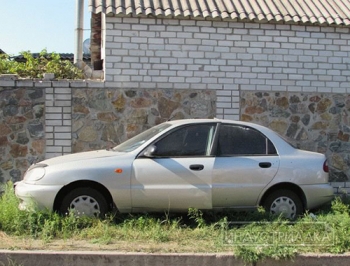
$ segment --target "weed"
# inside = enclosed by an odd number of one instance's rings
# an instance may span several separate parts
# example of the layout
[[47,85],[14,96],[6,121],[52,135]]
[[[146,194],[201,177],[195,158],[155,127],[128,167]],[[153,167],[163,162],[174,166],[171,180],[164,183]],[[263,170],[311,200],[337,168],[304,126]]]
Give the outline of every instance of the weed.
[[252,247],[238,246],[234,251],[234,253],[237,257],[242,259],[245,263],[255,263],[262,260],[266,257],[261,248]]
[[206,223],[205,219],[203,217],[203,212],[197,209],[193,208],[189,208],[188,213],[188,217],[196,222],[197,228],[201,228],[205,227]]
[[343,202],[342,198],[338,197],[337,197],[332,201],[331,206],[331,208],[334,213],[339,214],[349,213],[349,205]]
[[[163,214],[116,214],[101,220],[96,218],[78,217],[72,212],[63,217],[53,212],[33,210],[29,211],[23,211],[18,208],[19,203],[13,192],[12,184],[6,184],[0,199],[0,228],[7,237],[19,236],[25,239],[39,239],[47,243],[57,240],[69,241],[82,240],[98,247],[103,246],[116,246],[125,251],[146,251],[150,252],[161,251],[184,252],[232,252],[246,263],[252,263],[269,258],[279,260],[286,259],[291,260],[297,253],[314,252],[325,252],[340,253],[350,251],[350,209],[347,199],[341,198],[334,199],[332,204],[313,213],[308,213],[292,222],[280,217],[272,216],[261,208],[256,212],[205,212],[195,209],[189,209],[187,214],[177,215],[167,212]],[[16,243],[9,246],[21,247]]]

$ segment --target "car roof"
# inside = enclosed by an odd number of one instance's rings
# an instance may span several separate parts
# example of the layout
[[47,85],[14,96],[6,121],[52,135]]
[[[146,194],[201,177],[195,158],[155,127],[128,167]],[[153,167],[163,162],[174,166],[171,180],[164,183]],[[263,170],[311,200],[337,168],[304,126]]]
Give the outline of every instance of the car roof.
[[234,123],[234,124],[250,126],[255,127],[261,127],[260,125],[253,123],[241,121],[224,119],[212,118],[206,118],[204,119],[189,119],[171,120],[170,120],[165,123],[169,123],[173,125],[195,124],[198,123]]

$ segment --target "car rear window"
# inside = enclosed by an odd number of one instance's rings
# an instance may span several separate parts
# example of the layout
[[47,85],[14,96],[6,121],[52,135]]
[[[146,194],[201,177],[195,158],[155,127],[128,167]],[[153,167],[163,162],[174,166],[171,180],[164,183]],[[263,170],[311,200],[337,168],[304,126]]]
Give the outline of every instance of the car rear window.
[[217,152],[218,156],[246,155],[271,155],[277,153],[275,148],[271,141],[264,135],[257,130],[249,127],[234,125],[221,125],[220,127]]

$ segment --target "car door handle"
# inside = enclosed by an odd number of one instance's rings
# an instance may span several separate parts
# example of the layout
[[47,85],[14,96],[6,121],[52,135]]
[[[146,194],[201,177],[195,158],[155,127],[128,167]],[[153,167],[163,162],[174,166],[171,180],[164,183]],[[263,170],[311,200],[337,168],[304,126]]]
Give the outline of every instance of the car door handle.
[[272,164],[269,162],[260,162],[259,165],[261,168],[270,168]]
[[195,165],[190,165],[189,169],[190,167],[190,169],[195,171],[199,171],[204,169],[204,165],[198,164],[193,164]]

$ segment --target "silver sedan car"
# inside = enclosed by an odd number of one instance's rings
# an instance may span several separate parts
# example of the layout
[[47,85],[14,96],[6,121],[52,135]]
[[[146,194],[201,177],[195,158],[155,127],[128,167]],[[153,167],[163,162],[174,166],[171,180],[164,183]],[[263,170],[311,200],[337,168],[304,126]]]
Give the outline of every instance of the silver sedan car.
[[34,203],[37,207],[52,210],[64,214],[70,210],[84,215],[95,216],[102,216],[116,208],[120,212],[186,212],[190,208],[196,208],[201,210],[248,209],[264,206],[272,214],[281,214],[293,220],[304,211],[315,208],[333,199],[333,189],[328,182],[328,165],[324,154],[300,150],[293,147],[272,130],[256,124],[236,121],[213,119],[191,119],[165,122],[153,127],[109,150],[100,150],[67,155],[49,159],[33,165],[27,171],[23,180],[15,184],[15,193],[21,201],[20,207],[27,208]]

